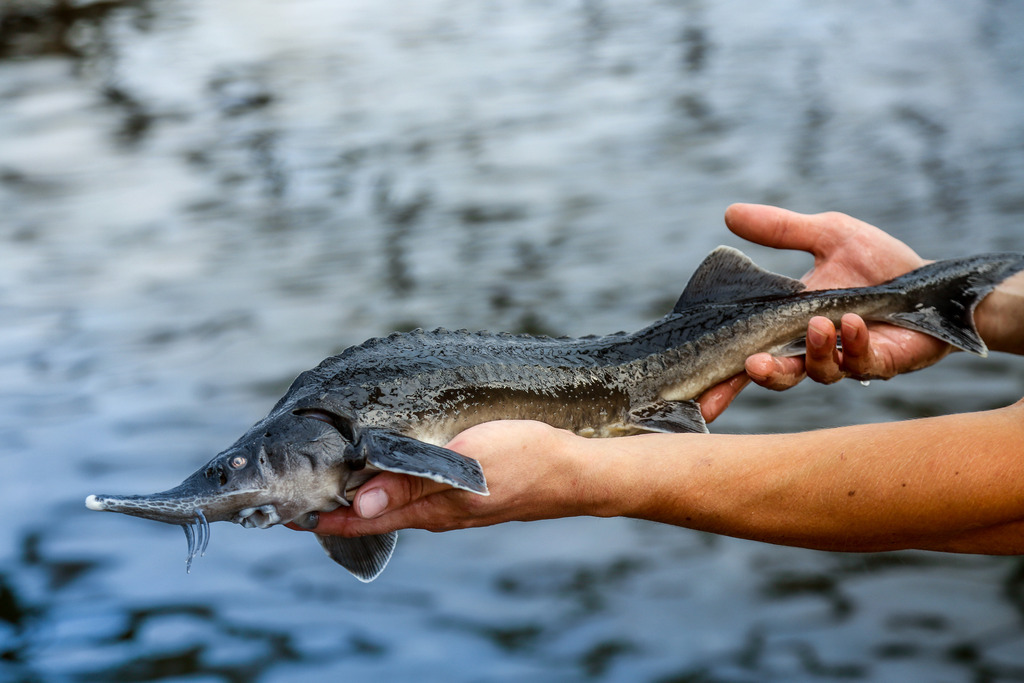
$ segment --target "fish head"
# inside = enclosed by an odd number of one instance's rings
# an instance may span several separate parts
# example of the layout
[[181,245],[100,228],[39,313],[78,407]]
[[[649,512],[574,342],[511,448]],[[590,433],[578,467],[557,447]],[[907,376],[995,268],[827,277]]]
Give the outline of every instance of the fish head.
[[315,513],[332,510],[346,503],[342,494],[350,472],[348,462],[352,456],[351,440],[319,413],[307,415],[282,410],[255,425],[232,446],[220,453],[174,488],[156,494],[125,496],[89,496],[85,504],[91,509],[116,512],[173,524],[189,525],[200,515],[207,521],[231,521],[247,527],[265,528],[276,524],[294,522],[304,526],[315,525]]

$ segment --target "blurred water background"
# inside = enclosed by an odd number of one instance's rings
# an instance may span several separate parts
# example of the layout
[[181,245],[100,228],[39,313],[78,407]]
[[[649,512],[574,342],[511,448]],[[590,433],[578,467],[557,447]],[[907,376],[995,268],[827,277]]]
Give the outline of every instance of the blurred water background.
[[[1,0],[0,19],[0,517],[0,680],[258,682],[341,680],[422,681],[1024,681],[1024,563],[1019,559],[912,553],[844,555],[774,547],[629,520],[572,519],[435,535],[406,531],[392,565],[374,584],[361,585],[328,560],[309,535],[215,524],[209,554],[184,573],[184,535],[173,527],[84,509],[87,493],[156,491],[175,484],[261,418],[297,373],[367,337],[420,325],[578,335],[638,328],[666,312],[699,260],[718,243],[739,246],[768,268],[799,277],[811,264],[806,256],[744,245],[722,227],[721,213],[731,201],[769,202],[802,211],[841,210],[880,225],[932,258],[1024,246],[1024,4],[1010,0],[704,1],[318,0]],[[784,396],[750,389],[714,427],[718,431],[785,431],[996,407],[1024,396],[1023,359],[956,355],[935,369],[882,384],[802,387]]]

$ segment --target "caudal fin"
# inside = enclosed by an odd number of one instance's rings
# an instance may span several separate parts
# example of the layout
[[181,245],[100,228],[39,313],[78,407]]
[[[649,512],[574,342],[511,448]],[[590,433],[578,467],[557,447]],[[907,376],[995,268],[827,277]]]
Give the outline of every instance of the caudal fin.
[[996,253],[935,262],[892,280],[885,285],[917,299],[913,309],[889,314],[886,319],[894,324],[931,335],[961,349],[983,356],[987,355],[988,350],[975,325],[973,313],[979,302],[1004,280],[1024,269],[1024,253]]

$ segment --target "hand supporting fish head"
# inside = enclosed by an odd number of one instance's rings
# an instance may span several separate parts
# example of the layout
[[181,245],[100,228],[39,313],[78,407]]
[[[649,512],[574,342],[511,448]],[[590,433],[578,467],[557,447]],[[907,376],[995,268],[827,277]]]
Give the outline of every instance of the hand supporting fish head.
[[[235,443],[172,489],[156,494],[137,496],[89,496],[85,503],[90,509],[116,512],[183,526],[189,545],[187,563],[204,551],[209,538],[209,522],[230,521],[250,528],[292,523],[305,528],[316,528],[319,514],[350,503],[359,487],[382,470],[420,476],[484,495],[488,492],[479,463],[451,451],[386,430],[354,428],[353,422],[335,413],[316,408],[277,410],[254,426]],[[372,580],[386,565],[395,543],[393,534],[357,539],[317,537],[330,556],[362,580]]]

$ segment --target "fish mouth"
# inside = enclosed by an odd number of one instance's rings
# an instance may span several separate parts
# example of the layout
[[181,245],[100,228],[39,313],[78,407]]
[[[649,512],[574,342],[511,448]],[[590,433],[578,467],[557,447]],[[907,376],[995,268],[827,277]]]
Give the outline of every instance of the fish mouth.
[[282,518],[277,509],[276,504],[266,504],[258,506],[248,507],[241,510],[235,514],[231,521],[246,528],[259,528],[263,529],[282,522]]

